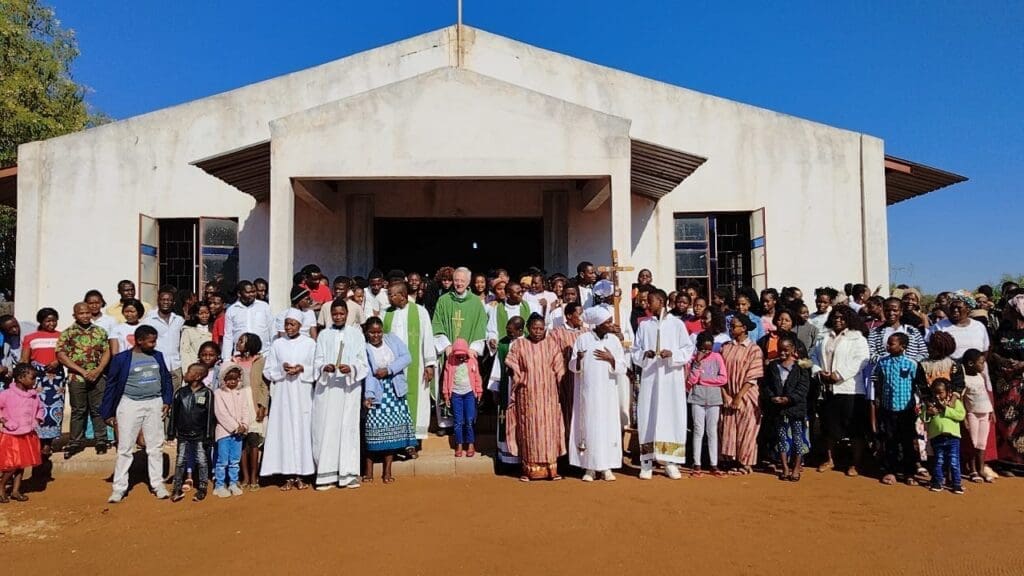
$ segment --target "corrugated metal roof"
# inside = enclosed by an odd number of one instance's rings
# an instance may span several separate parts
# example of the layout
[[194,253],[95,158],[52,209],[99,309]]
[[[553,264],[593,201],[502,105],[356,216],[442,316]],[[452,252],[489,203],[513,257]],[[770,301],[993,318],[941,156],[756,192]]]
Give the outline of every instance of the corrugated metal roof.
[[668,194],[708,159],[702,157],[650,143],[631,139],[631,192],[657,200]]
[[967,177],[892,156],[885,155],[886,198],[887,205],[892,205],[896,203],[932,192],[941,188],[965,181]]
[[251,195],[259,202],[269,201],[271,164],[270,153],[270,142],[266,141],[250,146],[191,163],[192,164],[241,191]]
[[[705,162],[707,158],[638,140],[631,140],[631,192],[657,200],[668,194]],[[269,197],[270,173],[270,142],[263,142],[195,162],[194,165],[243,192],[251,195],[259,202],[267,201]],[[886,192],[887,206],[912,198],[967,180],[967,177],[888,155],[885,158]],[[16,206],[16,166],[0,170],[0,203]]]

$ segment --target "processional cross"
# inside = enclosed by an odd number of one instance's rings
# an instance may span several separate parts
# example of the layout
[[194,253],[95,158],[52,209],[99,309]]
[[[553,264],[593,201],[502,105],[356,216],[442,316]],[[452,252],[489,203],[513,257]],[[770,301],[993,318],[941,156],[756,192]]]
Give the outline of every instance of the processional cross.
[[603,273],[605,272],[610,273],[610,279],[615,287],[612,300],[615,324],[621,327],[619,304],[621,300],[622,291],[619,282],[619,272],[629,272],[635,269],[631,266],[621,266],[619,262],[617,250],[613,249],[611,253],[611,265],[607,266],[599,266],[598,271]]

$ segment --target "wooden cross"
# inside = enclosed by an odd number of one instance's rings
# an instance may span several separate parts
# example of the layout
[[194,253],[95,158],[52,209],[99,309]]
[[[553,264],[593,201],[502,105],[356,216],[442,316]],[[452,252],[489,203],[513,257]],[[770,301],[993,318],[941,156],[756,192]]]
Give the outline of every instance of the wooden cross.
[[617,251],[613,249],[611,253],[611,266],[599,266],[597,271],[610,273],[612,283],[615,287],[612,300],[614,313],[615,324],[621,327],[619,307],[622,292],[619,283],[619,272],[629,272],[635,269],[631,266],[620,266]]

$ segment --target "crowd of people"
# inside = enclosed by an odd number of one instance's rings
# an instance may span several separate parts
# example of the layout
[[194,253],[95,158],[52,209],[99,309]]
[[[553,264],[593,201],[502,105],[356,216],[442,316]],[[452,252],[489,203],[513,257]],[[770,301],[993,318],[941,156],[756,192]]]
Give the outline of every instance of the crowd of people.
[[[560,480],[567,470],[579,470],[583,481],[614,480],[627,452],[640,465],[639,479],[650,480],[657,470],[669,478],[744,475],[759,469],[798,483],[809,460],[820,473],[838,468],[850,476],[877,472],[882,485],[900,482],[963,494],[962,478],[981,483],[1024,472],[1024,397],[1024,290],[1014,284],[941,294],[927,310],[918,291],[901,285],[886,299],[862,284],[815,288],[810,306],[799,288],[714,290],[693,281],[669,293],[656,287],[650,272],[643,269],[627,294],[585,261],[573,277],[532,269],[513,279],[501,268],[483,273],[446,267],[427,277],[413,272],[373,270],[366,278],[326,278],[315,264],[296,274],[286,310],[271,311],[266,280],[241,281],[229,291],[213,282],[199,295],[161,287],[155,306],[137,300],[134,282],[120,281],[117,302],[108,308],[101,292],[92,289],[72,308],[73,322],[61,331],[58,310],[42,307],[32,324],[0,316],[3,347],[0,363],[0,503],[28,500],[20,488],[24,468],[38,465],[61,447],[65,399],[70,402],[70,435],[62,450],[65,460],[85,451],[88,437],[100,455],[117,443],[111,503],[124,499],[134,451],[145,449],[151,490],[159,498],[204,500],[212,479],[214,495],[230,498],[272,483],[283,490],[354,488],[374,480],[374,466],[381,463],[380,482],[391,485],[393,459],[414,459],[429,430],[453,437],[453,458],[476,457],[477,419],[483,409],[495,413],[496,462],[523,481]],[[162,475],[163,442],[178,443],[170,492]],[[620,296],[633,300],[629,318],[618,318]]]

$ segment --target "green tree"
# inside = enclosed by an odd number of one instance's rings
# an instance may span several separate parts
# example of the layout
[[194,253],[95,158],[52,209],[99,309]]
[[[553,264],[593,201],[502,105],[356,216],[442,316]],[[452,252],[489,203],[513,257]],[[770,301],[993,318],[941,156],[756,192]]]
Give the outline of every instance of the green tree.
[[[85,101],[86,88],[74,81],[71,75],[71,65],[79,53],[73,30],[62,28],[52,9],[35,0],[0,0],[0,168],[17,163],[17,147],[23,143],[50,138],[77,131],[107,121],[105,116],[91,113]],[[12,288],[14,275],[16,211],[12,208],[0,205],[0,287]]]

